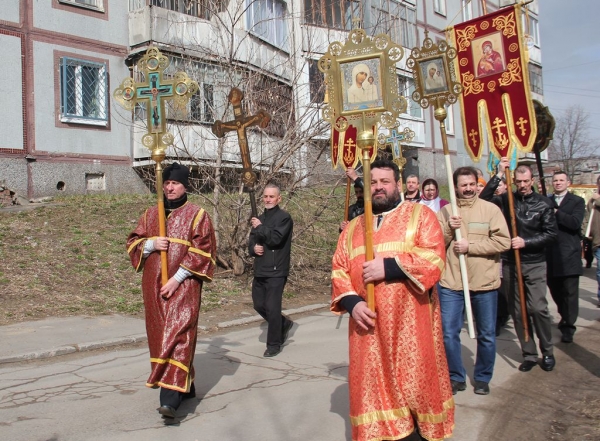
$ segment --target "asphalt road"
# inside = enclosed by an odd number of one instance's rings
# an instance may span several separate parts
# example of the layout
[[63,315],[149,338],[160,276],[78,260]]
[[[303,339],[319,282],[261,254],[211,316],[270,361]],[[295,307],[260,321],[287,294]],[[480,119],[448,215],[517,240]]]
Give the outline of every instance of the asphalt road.
[[[25,323],[18,326],[0,327],[0,351],[5,358],[0,361],[0,438],[13,441],[114,440],[140,441],[167,440],[194,441],[241,440],[250,441],[351,440],[348,416],[347,361],[347,316],[341,320],[324,310],[294,317],[296,323],[283,352],[274,358],[263,358],[267,326],[256,323],[231,328],[199,340],[195,359],[197,399],[188,400],[181,406],[177,425],[167,427],[156,411],[159,393],[144,386],[150,367],[144,340],[135,338],[144,332],[143,322],[136,319],[99,317]],[[587,441],[600,439],[600,415],[588,407],[600,408],[600,322],[600,309],[595,305],[595,268],[587,271],[581,282],[579,327],[573,344],[556,343],[557,368],[549,373],[537,368],[528,373],[518,372],[517,367],[521,361],[520,349],[510,325],[499,338],[496,367],[489,396],[474,395],[470,380],[467,390],[456,395],[456,426],[453,439],[464,441],[511,440],[550,440]],[[65,334],[74,350],[60,356],[52,351],[54,342],[49,338],[58,323],[68,327]],[[475,344],[463,329],[463,357],[470,377],[474,360]],[[130,346],[112,346],[122,336]],[[559,342],[561,333],[553,326],[554,341]],[[44,354],[48,357],[27,361],[35,353]],[[551,303],[551,309],[557,323],[555,306]],[[19,347],[28,348],[19,357]]]

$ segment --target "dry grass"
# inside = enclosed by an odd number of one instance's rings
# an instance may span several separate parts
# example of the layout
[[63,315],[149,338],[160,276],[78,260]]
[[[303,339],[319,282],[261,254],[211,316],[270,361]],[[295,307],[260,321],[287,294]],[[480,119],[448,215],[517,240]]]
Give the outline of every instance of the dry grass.
[[[0,270],[0,325],[52,316],[119,314],[140,315],[143,311],[140,283],[141,275],[134,272],[125,249],[125,238],[135,226],[141,213],[156,201],[152,195],[90,195],[62,198],[33,210],[13,211],[0,210],[0,258],[3,264]],[[325,302],[329,299],[329,262],[337,237],[334,222],[333,235],[314,226],[309,233],[295,239],[294,260],[296,264],[285,294],[287,301],[293,304]],[[203,294],[203,311],[228,309],[222,314],[235,315],[235,309],[248,309],[251,271],[238,278],[218,269],[215,282],[206,285]],[[298,216],[296,225],[301,225],[303,215],[316,203],[311,196],[307,205],[299,203],[287,208]],[[325,225],[331,226],[331,220],[324,219]],[[312,254],[319,257],[306,258]]]

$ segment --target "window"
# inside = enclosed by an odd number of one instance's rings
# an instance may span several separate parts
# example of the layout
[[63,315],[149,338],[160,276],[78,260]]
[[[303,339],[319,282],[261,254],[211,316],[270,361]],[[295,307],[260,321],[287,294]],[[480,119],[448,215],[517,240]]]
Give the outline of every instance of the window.
[[542,69],[541,67],[531,63],[528,64],[529,70],[530,85],[531,91],[538,94],[543,95],[543,88]]
[[523,16],[523,28],[525,33],[530,37],[532,42],[533,42],[534,46],[539,47],[540,43],[539,24],[538,19],[524,12]]
[[188,15],[208,20],[211,20],[212,12],[209,6],[217,5],[217,2],[211,2],[211,0],[150,0],[151,5]]
[[267,42],[279,48],[286,50],[288,49],[287,32],[287,24],[285,19],[286,9],[286,3],[280,0],[248,0],[249,3],[247,13],[247,26],[249,31],[253,34]]
[[409,7],[394,0],[373,0],[371,3],[371,26],[369,26],[371,35],[376,35],[382,33],[389,35],[392,41],[405,47],[413,48],[416,44],[416,12],[413,7]]
[[97,10],[104,12],[104,0],[59,0],[60,3],[70,4],[83,7],[89,9]]
[[309,70],[310,99],[311,103],[320,103],[324,102],[325,96],[325,92],[324,75],[318,68],[318,60],[308,60]]
[[446,14],[446,7],[445,0],[433,0],[434,6],[434,12],[445,16]]
[[320,26],[325,26],[331,28],[350,30],[353,28],[353,19],[361,20],[360,5],[359,0],[304,0],[304,9],[305,23]]
[[202,82],[197,93],[193,95],[190,101],[190,113],[191,119],[204,123],[214,123],[214,85]]
[[408,105],[407,111],[406,113],[412,117],[422,119],[423,117],[422,109],[420,105],[412,100],[412,94],[415,90],[415,84],[413,79],[406,77],[402,76],[398,76],[399,95],[403,96],[407,99]]
[[472,0],[462,0],[462,15],[463,21],[467,21],[473,19]]
[[[166,106],[167,118],[170,120],[183,121],[194,123],[213,123],[215,119],[215,89],[214,84],[217,80],[218,68],[210,64],[199,62],[193,59],[176,56],[170,57],[170,63],[163,75],[165,80],[172,80],[177,72],[183,71],[187,73],[190,78],[198,82],[199,88],[197,92],[193,95],[185,106],[177,106],[173,100],[166,100]],[[145,119],[145,109],[142,105],[139,112],[140,119]]]
[[107,67],[105,63],[100,63],[64,57],[60,61],[61,114],[61,122],[69,122],[102,125],[106,126],[108,122],[108,94]]

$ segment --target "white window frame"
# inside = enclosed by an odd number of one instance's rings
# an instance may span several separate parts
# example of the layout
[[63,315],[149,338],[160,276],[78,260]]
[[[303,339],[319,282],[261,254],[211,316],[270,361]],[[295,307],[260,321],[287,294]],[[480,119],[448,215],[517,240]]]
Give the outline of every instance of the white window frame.
[[105,12],[104,4],[104,0],[58,0],[60,3],[67,4],[83,8],[97,11],[101,12]]
[[[415,82],[413,78],[405,75],[398,75],[399,83],[399,94],[405,97],[407,101],[407,111],[401,115],[404,117],[409,117],[414,119],[423,120],[424,118],[423,108],[417,103],[412,99],[412,94],[415,90]],[[407,87],[401,87],[403,82]]]
[[446,133],[449,135],[454,135],[455,133],[454,112],[454,105],[450,104],[446,106],[447,115],[445,123]]
[[468,21],[472,19],[473,19],[473,15],[472,0],[462,0],[462,15],[463,21]]
[[444,0],[433,0],[433,2],[434,12],[444,16],[446,16],[446,1]]
[[[287,3],[282,0],[247,0],[246,24],[249,33],[266,42],[276,47],[285,51],[289,51],[287,13]],[[265,15],[264,17],[258,17],[261,13]]]
[[527,14],[526,10],[522,17],[523,19],[522,24],[523,22],[523,31],[532,38],[533,43],[535,47],[540,47],[540,41],[539,22],[538,18],[533,16],[529,13],[529,29],[527,26]]
[[[107,64],[69,57],[60,57],[60,121],[64,123],[72,123],[94,125],[108,127],[109,118],[108,97],[109,92]],[[84,100],[83,77],[82,73],[83,67],[88,67],[97,69],[100,80],[95,95],[98,115],[94,116],[86,115],[83,113],[85,109]],[[73,78],[75,90],[75,112],[68,113],[67,109],[70,90],[67,82],[68,80],[66,67],[76,67]]]

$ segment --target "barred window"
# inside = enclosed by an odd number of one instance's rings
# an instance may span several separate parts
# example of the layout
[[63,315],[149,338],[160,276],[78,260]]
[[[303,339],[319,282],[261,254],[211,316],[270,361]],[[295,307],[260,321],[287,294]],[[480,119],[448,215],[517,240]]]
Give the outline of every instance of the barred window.
[[66,57],[60,59],[61,114],[61,122],[74,122],[107,125],[108,119],[108,94],[107,67],[105,63],[100,63]]
[[434,5],[434,10],[435,12],[445,16],[446,14],[446,1],[444,0],[435,0],[433,1]]

